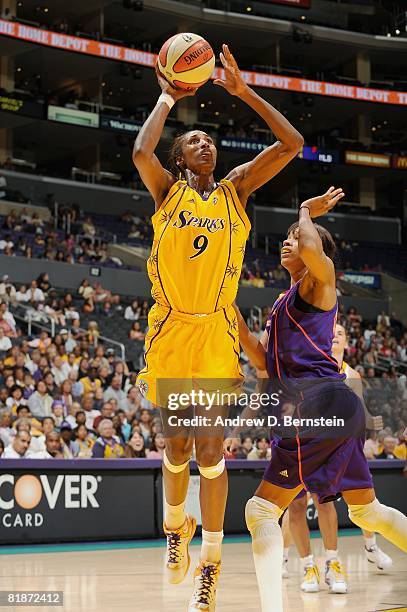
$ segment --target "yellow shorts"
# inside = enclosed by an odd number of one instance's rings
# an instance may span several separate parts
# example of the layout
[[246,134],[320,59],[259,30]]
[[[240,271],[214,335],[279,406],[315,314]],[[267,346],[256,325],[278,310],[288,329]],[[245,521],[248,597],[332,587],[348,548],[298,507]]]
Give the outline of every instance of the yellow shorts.
[[149,313],[148,321],[149,327],[145,342],[145,358],[146,366],[138,375],[137,384],[143,395],[155,405],[167,408],[169,394],[190,393],[191,389],[225,393],[238,392],[243,380],[243,376],[239,363],[240,350],[236,315],[232,306],[206,315],[193,315],[176,312],[158,304],[154,304]]

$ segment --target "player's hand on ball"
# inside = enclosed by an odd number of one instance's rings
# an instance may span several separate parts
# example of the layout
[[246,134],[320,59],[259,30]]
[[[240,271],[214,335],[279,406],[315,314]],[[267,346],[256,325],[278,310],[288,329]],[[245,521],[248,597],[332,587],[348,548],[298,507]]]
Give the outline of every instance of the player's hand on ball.
[[384,425],[383,421],[383,417],[380,415],[376,416],[368,415],[366,419],[366,429],[377,431],[379,431],[383,429]]
[[222,87],[228,91],[231,95],[240,96],[245,92],[248,87],[242,76],[236,61],[226,44],[222,44],[222,48],[223,52],[220,53],[220,58],[225,74],[225,79],[215,79],[214,84]]
[[239,438],[237,438],[229,437],[224,440],[223,446],[224,452],[232,453],[236,451],[239,447],[240,446],[240,442]]
[[175,102],[185,97],[192,96],[196,94],[197,88],[190,90],[178,89],[172,86],[162,75],[158,69],[156,64],[155,69],[156,73],[158,82],[162,92],[168,94],[173,98]]
[[336,205],[339,200],[343,198],[345,194],[341,188],[336,188],[331,186],[325,194],[307,200],[302,203],[300,208],[305,207],[309,209],[310,214],[311,218],[322,216],[328,212]]

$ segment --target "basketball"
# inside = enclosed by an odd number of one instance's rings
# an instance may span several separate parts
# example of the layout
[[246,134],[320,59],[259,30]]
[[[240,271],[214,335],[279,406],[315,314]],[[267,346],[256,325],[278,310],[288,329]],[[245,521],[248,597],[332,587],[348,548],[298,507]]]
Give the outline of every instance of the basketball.
[[211,76],[215,65],[215,57],[214,52],[211,46],[205,39],[198,35],[193,33],[179,33],[166,41],[160,50],[157,61],[158,68],[160,72],[170,84],[177,88],[188,90],[194,89],[206,83]]

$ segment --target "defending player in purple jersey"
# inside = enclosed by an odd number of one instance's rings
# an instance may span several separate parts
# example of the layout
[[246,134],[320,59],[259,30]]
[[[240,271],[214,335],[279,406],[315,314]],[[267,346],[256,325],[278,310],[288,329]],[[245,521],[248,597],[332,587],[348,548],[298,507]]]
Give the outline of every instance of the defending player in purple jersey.
[[[376,498],[366,460],[363,454],[364,426],[364,409],[361,401],[354,392],[345,385],[338,364],[332,355],[332,344],[337,307],[335,270],[333,260],[335,246],[329,231],[313,223],[312,219],[324,215],[344,196],[342,190],[331,187],[325,194],[305,201],[300,208],[298,221],[289,228],[281,253],[281,262],[291,275],[291,289],[276,300],[261,342],[251,333],[237,308],[240,342],[253,365],[260,371],[265,371],[296,399],[295,411],[296,417],[341,416],[346,424],[342,432],[321,436],[315,427],[299,425],[294,436],[277,437],[273,440],[272,459],[255,494],[246,504],[246,523],[251,534],[256,572],[260,591],[262,612],[283,612],[281,567],[283,556],[283,540],[278,518],[303,488],[317,494],[321,502],[328,501],[341,494],[348,505],[350,519],[361,528],[379,533],[407,553],[407,518],[399,511],[381,504]],[[230,448],[231,440],[224,442]]]

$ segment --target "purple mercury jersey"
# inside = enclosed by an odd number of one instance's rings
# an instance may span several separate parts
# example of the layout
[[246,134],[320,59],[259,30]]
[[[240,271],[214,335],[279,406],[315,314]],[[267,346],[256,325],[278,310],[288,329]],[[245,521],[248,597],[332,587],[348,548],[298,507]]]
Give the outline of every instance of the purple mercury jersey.
[[332,344],[337,316],[337,304],[330,311],[310,312],[304,312],[298,309],[295,305],[299,287],[299,283],[297,283],[276,300],[266,326],[269,336],[267,354],[267,370],[270,378],[286,379],[311,378],[328,378],[332,380],[342,380],[346,377],[340,370],[338,363],[332,356]]
[[[272,458],[264,474],[263,479],[277,486],[292,489],[302,485],[304,489],[317,494],[320,502],[325,502],[335,499],[345,490],[372,488],[372,480],[363,451],[365,432],[364,408],[360,398],[343,382],[345,377],[331,353],[338,305],[329,311],[318,310],[305,303],[298,294],[299,282],[275,302],[267,324],[269,338],[267,352],[267,370],[272,385],[279,384],[284,390],[280,400],[281,410],[279,421],[280,426],[287,404],[283,401],[285,392],[289,400],[293,417],[299,420],[293,432],[276,427],[273,432]],[[319,426],[317,421],[322,417],[330,420],[330,427]]]

